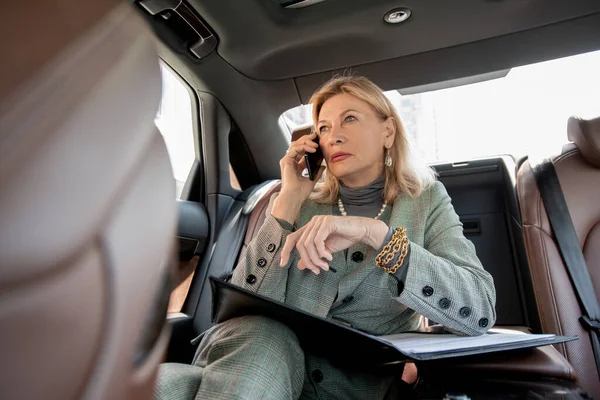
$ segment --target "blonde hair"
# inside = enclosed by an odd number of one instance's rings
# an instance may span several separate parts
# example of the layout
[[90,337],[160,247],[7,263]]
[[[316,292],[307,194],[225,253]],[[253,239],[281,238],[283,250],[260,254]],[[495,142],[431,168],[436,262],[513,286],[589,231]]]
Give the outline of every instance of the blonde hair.
[[[385,175],[384,200],[392,205],[398,195],[405,194],[415,199],[435,182],[435,172],[414,156],[401,121],[393,105],[380,88],[367,78],[356,76],[339,76],[330,80],[314,93],[309,102],[313,107],[313,121],[316,128],[322,106],[329,99],[339,94],[349,94],[368,103],[382,120],[393,118],[396,130],[395,139],[389,153],[392,158],[393,162],[391,167],[384,166]],[[324,173],[323,182],[316,187],[317,191],[311,195],[311,199],[319,203],[332,204],[337,201],[339,194],[339,180],[326,170]]]

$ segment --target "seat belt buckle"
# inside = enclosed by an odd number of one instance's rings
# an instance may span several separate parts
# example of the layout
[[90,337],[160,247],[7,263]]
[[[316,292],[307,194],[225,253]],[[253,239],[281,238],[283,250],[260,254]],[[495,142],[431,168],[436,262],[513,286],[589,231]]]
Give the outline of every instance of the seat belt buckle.
[[580,317],[579,319],[580,323],[584,326],[586,330],[590,331],[594,331],[600,333],[600,321],[596,320],[592,320],[588,317],[584,315],[584,316]]

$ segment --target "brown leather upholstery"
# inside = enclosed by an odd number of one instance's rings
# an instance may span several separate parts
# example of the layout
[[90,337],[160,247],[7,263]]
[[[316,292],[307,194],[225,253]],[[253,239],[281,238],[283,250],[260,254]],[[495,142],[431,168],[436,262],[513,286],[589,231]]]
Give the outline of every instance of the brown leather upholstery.
[[501,379],[513,378],[523,380],[535,380],[543,378],[548,378],[575,381],[576,377],[574,369],[558,351],[551,345],[517,352],[502,352],[480,356],[476,356],[442,360],[436,362],[422,363],[419,367],[420,371],[428,375],[447,375],[450,368],[455,376],[482,377]]
[[176,218],[175,187],[164,142],[152,122],[161,96],[160,75],[153,39],[130,5],[121,2],[60,0],[51,2],[0,2],[0,15],[7,16],[0,39],[3,54],[0,81],[0,291],[0,397],[4,399],[68,399],[84,397],[98,399],[151,399],[155,372],[166,347],[169,332],[164,323],[169,289],[165,283],[173,253]]
[[[495,379],[537,380],[544,378],[550,378],[571,381],[576,381],[577,377],[573,368],[565,358],[552,345],[536,348],[523,350],[515,352],[504,352],[445,359],[429,362],[420,363],[419,368],[425,375],[446,377],[450,374],[460,377],[476,377]],[[497,332],[514,331],[530,334],[531,330],[527,327],[521,326],[503,326],[499,328],[495,328]],[[441,325],[431,325],[422,331],[431,332],[443,332]]]
[[592,120],[584,120],[577,118],[571,118],[568,122],[568,136],[569,140],[577,144],[578,147],[586,161],[596,167],[600,168],[600,117]]
[[[581,387],[600,399],[600,380],[596,371],[589,335],[581,326],[578,320],[582,313],[554,239],[546,212],[537,188],[530,164],[526,161],[518,172],[517,187],[522,217],[524,236],[539,313],[543,331],[564,335],[578,335],[580,340],[556,346],[576,370]],[[600,200],[600,146],[600,119],[589,121],[571,118],[568,123],[569,138],[576,142],[565,147],[560,155],[556,156],[553,160],[588,267],[596,292],[600,294]]]

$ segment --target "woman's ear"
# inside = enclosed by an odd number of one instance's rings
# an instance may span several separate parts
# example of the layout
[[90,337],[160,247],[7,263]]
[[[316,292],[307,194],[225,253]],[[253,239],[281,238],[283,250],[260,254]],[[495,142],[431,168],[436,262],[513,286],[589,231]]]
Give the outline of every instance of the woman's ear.
[[385,133],[384,143],[386,148],[391,148],[393,143],[394,143],[396,132],[396,128],[395,119],[392,117],[388,117],[384,123]]

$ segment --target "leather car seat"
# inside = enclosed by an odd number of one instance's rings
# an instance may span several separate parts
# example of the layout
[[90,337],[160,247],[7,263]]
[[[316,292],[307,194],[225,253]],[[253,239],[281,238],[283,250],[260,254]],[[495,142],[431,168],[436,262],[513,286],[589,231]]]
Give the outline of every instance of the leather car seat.
[[[530,163],[526,160],[518,171],[517,186],[523,224],[524,238],[543,332],[571,336],[579,336],[579,340],[556,346],[574,368],[579,378],[579,383],[581,387],[596,398],[600,398],[600,380],[597,372],[589,334],[580,324],[578,320],[582,312],[553,235],[548,218],[537,187]],[[600,118],[588,121],[571,117],[568,122],[568,137],[573,143],[566,146],[560,154],[552,158],[587,264],[596,293],[600,293],[600,200],[600,128]]]
[[91,1],[60,0],[49,2],[26,0],[0,3],[0,12],[5,18],[0,39],[2,54],[0,81],[0,324],[0,399],[151,399],[157,367],[164,356],[169,332],[165,320],[170,284],[170,266],[174,257],[176,218],[175,188],[166,147],[153,121],[161,97],[161,79],[154,39],[130,4],[109,0]]

